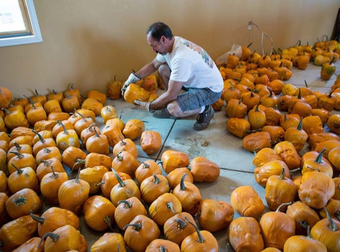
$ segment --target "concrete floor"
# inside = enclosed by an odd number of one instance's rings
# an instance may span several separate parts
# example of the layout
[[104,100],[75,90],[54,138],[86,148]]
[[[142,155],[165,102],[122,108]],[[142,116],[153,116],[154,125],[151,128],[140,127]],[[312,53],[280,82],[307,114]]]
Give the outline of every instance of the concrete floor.
[[[168,119],[155,119],[150,113],[137,109],[133,105],[121,100],[108,100],[107,104],[113,105],[116,109],[122,120],[126,122],[130,119],[142,119],[145,123],[145,129],[158,131],[162,137],[163,143],[162,147],[158,153],[151,156],[146,155],[141,148],[139,139],[135,141],[138,148],[139,155],[138,160],[141,162],[147,159],[160,160],[160,156],[165,150],[172,149],[184,152],[189,155],[190,160],[197,156],[204,156],[210,160],[218,164],[220,168],[220,176],[217,181],[210,183],[204,183],[196,184],[201,190],[202,198],[206,199],[210,198],[224,201],[230,203],[230,196],[232,191],[237,187],[244,185],[251,185],[257,192],[266,206],[264,187],[258,185],[255,180],[253,173],[254,168],[252,161],[254,155],[242,148],[242,140],[232,135],[227,131],[225,126],[227,119],[224,114],[223,110],[216,113],[208,129],[200,132],[195,132],[192,128],[197,117],[192,117],[178,120]],[[304,80],[306,80],[312,90],[317,90],[325,92],[329,91],[336,77],[335,75],[327,82],[320,79],[320,67],[310,64],[306,70],[299,70],[293,66],[293,77],[285,83],[290,83],[296,86],[304,86]],[[82,226],[81,231],[87,239],[89,250],[91,246],[103,233],[98,233],[88,229],[82,218]],[[226,245],[227,229],[214,233],[218,240],[220,252],[226,251]],[[101,119],[97,118],[98,125],[102,125]],[[308,151],[307,145],[302,152]],[[340,69],[340,63],[336,63],[338,69]],[[240,217],[235,211],[235,218]]]

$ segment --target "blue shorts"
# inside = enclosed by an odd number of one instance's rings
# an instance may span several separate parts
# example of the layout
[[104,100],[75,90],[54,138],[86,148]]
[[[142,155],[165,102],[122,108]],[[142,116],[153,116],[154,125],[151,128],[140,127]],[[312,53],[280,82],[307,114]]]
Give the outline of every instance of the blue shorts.
[[189,88],[186,92],[179,94],[179,95],[176,101],[180,107],[183,112],[185,111],[194,110],[200,108],[204,106],[210,105],[216,102],[221,96],[222,92],[218,92],[218,93],[214,92],[208,88],[201,89],[195,88]]

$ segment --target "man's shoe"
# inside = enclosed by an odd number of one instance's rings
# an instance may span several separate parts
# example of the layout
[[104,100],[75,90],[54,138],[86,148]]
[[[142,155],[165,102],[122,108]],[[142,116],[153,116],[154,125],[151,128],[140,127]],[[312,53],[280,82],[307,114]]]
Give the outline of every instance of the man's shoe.
[[199,114],[197,118],[197,122],[194,125],[194,130],[198,131],[206,129],[209,126],[210,122],[214,115],[214,111],[212,107],[212,106],[209,105],[208,109],[205,111]]
[[167,109],[168,108],[162,108],[164,109],[156,110],[153,112],[153,116],[157,118],[167,118],[176,119],[175,117],[171,115]]

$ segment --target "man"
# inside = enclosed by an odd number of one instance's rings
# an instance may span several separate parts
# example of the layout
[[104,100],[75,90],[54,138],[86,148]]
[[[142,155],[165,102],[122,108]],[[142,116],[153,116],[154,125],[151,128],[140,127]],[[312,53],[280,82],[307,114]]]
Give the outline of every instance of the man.
[[[134,83],[157,70],[162,81],[165,86],[166,91],[155,100],[150,103],[139,101],[134,102],[136,105],[153,113],[153,116],[159,118],[180,118],[198,114],[197,121],[194,125],[194,130],[203,130],[208,127],[214,114],[214,109],[210,106],[220,98],[223,87],[223,80],[219,71],[213,61],[204,49],[189,41],[177,36],[173,36],[170,28],[165,24],[161,22],[156,22],[149,27],[147,31],[147,42],[157,54],[153,61],[147,64],[135,73],[130,74],[122,89],[122,94],[130,83]],[[187,91],[181,93],[182,88]]]

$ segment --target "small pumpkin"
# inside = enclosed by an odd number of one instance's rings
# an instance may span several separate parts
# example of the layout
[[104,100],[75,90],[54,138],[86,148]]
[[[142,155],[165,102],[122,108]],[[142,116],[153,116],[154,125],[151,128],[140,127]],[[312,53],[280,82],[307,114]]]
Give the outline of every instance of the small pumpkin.
[[210,160],[206,158],[201,156],[198,156],[191,160],[190,165],[190,170],[193,176],[195,182],[204,182],[209,183],[214,181],[219,177],[220,173],[220,169],[218,165]]
[[119,233],[106,233],[102,236],[96,241],[94,243],[91,247],[91,252],[101,252],[105,251],[118,252],[127,252],[127,249],[124,240],[123,236]]
[[183,167],[187,167],[189,164],[189,157],[186,153],[174,150],[167,150],[162,154],[161,158],[163,170],[167,173],[169,173],[176,168]]
[[156,131],[148,130],[147,131],[143,131],[141,135],[141,142],[140,142],[142,150],[148,155],[150,155],[154,154],[158,152],[162,144],[162,138],[160,134]]

